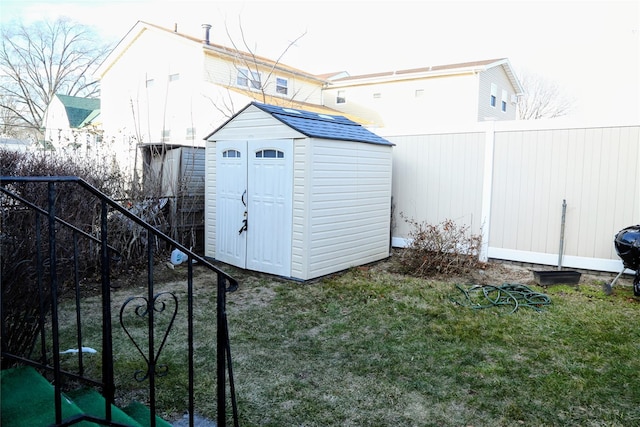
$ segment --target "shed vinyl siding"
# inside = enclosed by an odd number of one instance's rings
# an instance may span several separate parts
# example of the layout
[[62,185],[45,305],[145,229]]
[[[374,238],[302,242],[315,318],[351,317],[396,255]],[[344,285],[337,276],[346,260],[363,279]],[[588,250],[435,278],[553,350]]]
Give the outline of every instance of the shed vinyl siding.
[[205,165],[206,169],[205,190],[205,256],[215,259],[216,249],[216,229],[215,225],[216,213],[216,187],[217,183],[216,176],[216,141],[207,141],[206,146]]
[[201,148],[189,147],[182,147],[181,175],[180,176],[180,190],[186,195],[192,196],[204,194],[205,171],[205,150]]
[[245,141],[248,139],[257,140],[304,138],[304,135],[296,131],[263,111],[252,105],[247,108],[242,114],[237,115],[216,132],[216,140],[241,140]]
[[313,139],[311,144],[313,161],[310,167],[311,180],[310,185],[310,211],[309,235],[310,245],[307,257],[309,277],[316,277],[365,263],[388,257],[389,243],[391,183],[391,151],[388,146],[350,142]]
[[311,154],[312,152],[306,139],[298,139],[294,141],[294,160],[293,183],[293,213],[292,236],[292,266],[291,264],[292,277],[309,277],[308,265],[307,260],[308,255],[306,249],[309,244],[310,198],[306,196],[310,185],[311,177],[308,171],[312,162]]
[[[482,121],[493,118],[504,120],[516,120],[516,105],[511,103],[512,95],[515,95],[515,91],[507,75],[502,66],[497,66],[484,71],[479,74],[478,103],[477,107],[478,109],[477,120]],[[490,106],[491,84],[497,85],[496,99],[496,103],[495,107]],[[507,93],[507,111],[503,112],[501,108],[502,92],[504,89]]]

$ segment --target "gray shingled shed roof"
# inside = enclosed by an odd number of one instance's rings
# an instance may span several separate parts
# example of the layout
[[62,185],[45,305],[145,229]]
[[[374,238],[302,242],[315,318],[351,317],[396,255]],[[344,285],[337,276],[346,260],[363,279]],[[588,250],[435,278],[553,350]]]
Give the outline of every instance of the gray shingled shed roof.
[[[337,115],[331,115],[312,112],[299,109],[295,109],[253,102],[246,107],[234,116],[231,120],[240,114],[250,106],[254,106],[267,113],[286,125],[308,137],[359,142],[393,146],[394,144],[370,131],[359,124],[343,116]],[[226,125],[226,123],[208,136],[207,139]]]

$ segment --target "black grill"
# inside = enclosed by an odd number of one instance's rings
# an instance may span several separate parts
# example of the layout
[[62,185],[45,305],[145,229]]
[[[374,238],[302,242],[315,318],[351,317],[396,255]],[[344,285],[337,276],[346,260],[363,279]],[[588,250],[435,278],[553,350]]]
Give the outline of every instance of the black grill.
[[621,259],[625,268],[636,271],[635,277],[633,283],[635,296],[640,296],[640,225],[635,225],[624,228],[615,235],[614,245],[617,253]]

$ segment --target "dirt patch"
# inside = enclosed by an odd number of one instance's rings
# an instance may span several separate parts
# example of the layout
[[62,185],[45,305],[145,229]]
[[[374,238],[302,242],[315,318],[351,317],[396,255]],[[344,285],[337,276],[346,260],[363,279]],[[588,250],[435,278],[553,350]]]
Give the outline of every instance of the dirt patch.
[[[447,275],[435,276],[428,278],[436,282],[466,285],[494,285],[513,284],[536,285],[533,271],[548,270],[556,270],[556,267],[526,264],[497,260],[493,260],[464,275]],[[233,294],[232,302],[243,310],[255,307],[263,307],[268,305],[276,295],[275,285],[279,283],[294,283],[293,281],[271,275],[245,270],[222,264],[215,264],[220,268],[239,282],[240,286]],[[172,268],[167,263],[163,262],[156,265],[154,273],[154,279],[162,289],[186,281],[187,273],[187,265],[179,265]],[[196,294],[210,292],[216,284],[216,274],[205,267],[200,265],[194,265],[194,290]],[[365,266],[355,267],[363,273],[373,273],[377,271],[384,271],[396,273],[400,270],[398,263],[398,256],[395,252],[391,257]],[[601,286],[612,281],[617,274],[610,273],[581,270],[580,284],[588,284]],[[617,281],[615,286],[632,286],[632,276],[624,275]],[[146,285],[145,275],[141,274],[137,280],[128,280],[125,286],[130,286],[134,283]],[[305,283],[312,284],[324,278],[319,278]]]
[[[530,286],[536,284],[533,271],[556,271],[558,267],[522,263],[500,260],[492,260],[467,274],[461,275],[437,275],[429,278],[433,280],[444,283],[484,285],[521,284]],[[580,284],[602,285],[611,282],[617,274],[611,273],[577,269],[581,273]],[[387,259],[371,265],[370,268],[396,272],[400,271],[398,250],[394,250],[393,255]],[[629,275],[624,275],[616,281],[616,286],[621,285],[631,286],[633,277]],[[564,270],[574,270],[565,267]]]

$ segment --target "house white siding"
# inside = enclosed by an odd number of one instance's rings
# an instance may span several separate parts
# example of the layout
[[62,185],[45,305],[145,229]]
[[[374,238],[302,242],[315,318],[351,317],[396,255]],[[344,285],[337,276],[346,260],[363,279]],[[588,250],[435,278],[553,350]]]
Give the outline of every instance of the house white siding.
[[[484,72],[479,74],[479,86],[477,103],[477,121],[483,121],[492,119],[499,120],[515,120],[517,116],[516,113],[516,103],[512,101],[516,93],[509,79],[502,66],[491,68]],[[490,103],[491,93],[491,85],[495,84],[496,96],[496,104],[494,108]],[[506,97],[506,111],[502,111],[502,99]],[[503,91],[505,95],[503,98]]]
[[[202,52],[200,46],[194,46],[186,40],[174,37],[161,31],[145,30],[110,67],[101,80],[102,97],[101,102],[101,112],[104,125],[105,137],[125,132],[136,136],[139,142],[161,142],[164,130],[171,131],[169,139],[163,142],[184,143],[186,138],[186,128],[201,127],[199,137],[195,139],[201,143],[203,138],[212,127],[205,130],[208,121],[202,122],[204,104],[200,94],[202,80],[200,72],[195,70],[202,70]],[[155,52],[160,44],[162,48],[162,55],[148,55],[148,52]]]
[[[259,70],[263,89],[265,94],[282,100],[283,105],[292,100],[320,105],[321,101],[322,84],[318,81],[312,81],[299,75],[283,70],[275,69],[257,64],[249,63],[252,71]],[[238,92],[233,92],[240,89],[253,91],[257,97],[261,97],[263,91],[249,86],[238,86],[237,81],[239,70],[248,69],[247,64],[238,59],[234,61],[212,54],[206,54],[204,62],[204,81],[218,86],[219,96],[223,99],[238,96]],[[278,93],[276,82],[277,77],[287,79],[287,94]],[[230,111],[235,109],[229,116],[234,114],[248,103],[250,99],[244,95],[245,102],[235,105],[228,103],[225,107]]]
[[[401,133],[430,133],[443,126],[466,126],[489,119],[494,120],[511,120],[515,118],[515,106],[512,102],[513,96],[522,90],[507,60],[497,60],[439,66],[341,78],[330,80],[328,87],[323,91],[323,105],[364,119],[368,127],[382,129],[386,134]],[[491,85],[494,84],[496,92],[496,107],[489,108]],[[506,100],[505,111],[502,111],[502,100]]]
[[[387,129],[401,129],[408,131],[417,129],[432,128],[436,125],[470,123],[476,121],[477,85],[477,76],[472,74],[464,75],[403,80],[381,83],[375,83],[325,89],[323,96],[325,106],[360,117],[373,124],[372,127],[383,127]],[[336,103],[338,91],[344,92],[345,103]]]
[[47,108],[44,123],[46,123],[45,135],[45,139],[51,141],[59,137],[59,131],[65,130],[65,137],[70,131],[70,126],[65,107],[58,97],[54,96]]

